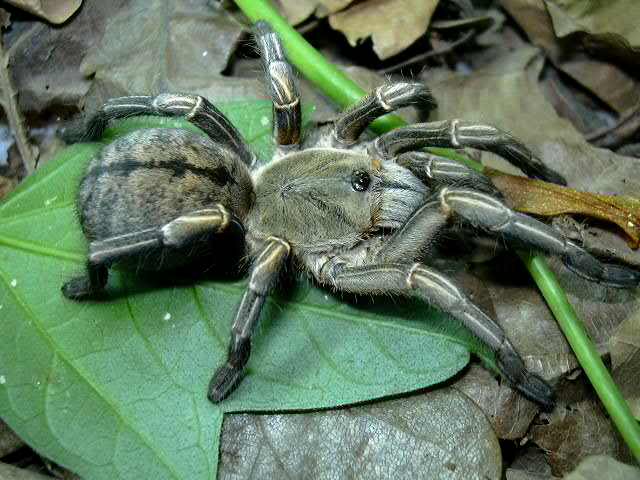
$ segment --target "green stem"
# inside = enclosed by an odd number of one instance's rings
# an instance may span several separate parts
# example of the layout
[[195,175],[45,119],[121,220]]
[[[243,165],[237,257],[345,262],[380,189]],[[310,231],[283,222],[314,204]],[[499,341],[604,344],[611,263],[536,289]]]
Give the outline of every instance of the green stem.
[[563,290],[545,260],[541,257],[520,253],[521,257],[538,286],[551,309],[579,362],[593,386],[614,423],[635,457],[640,463],[640,426],[630,411],[629,407],[604,364],[594,344],[587,333]]
[[[618,429],[636,458],[640,463],[640,427],[631,414],[629,408],[604,365],[595,347],[589,338],[558,281],[543,257],[521,255],[526,265],[548,304],[580,363]],[[252,22],[265,19],[279,35],[287,51],[288,58],[306,78],[342,108],[347,107],[359,101],[366,93],[363,89],[334,65],[329,62],[296,31],[287,22],[267,0],[235,0],[238,5]],[[387,115],[375,121],[371,126],[372,130],[377,133],[382,133],[406,124],[401,118],[395,115]],[[479,170],[483,169],[479,163],[448,149],[431,149],[434,153],[460,161]]]

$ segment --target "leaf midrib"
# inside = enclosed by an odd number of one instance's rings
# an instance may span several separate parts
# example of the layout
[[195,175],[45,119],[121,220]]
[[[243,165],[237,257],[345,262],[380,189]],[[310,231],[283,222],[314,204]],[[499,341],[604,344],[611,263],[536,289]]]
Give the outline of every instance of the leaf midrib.
[[10,285],[7,273],[0,267],[0,279],[5,285],[6,290],[10,292],[16,303],[30,320],[42,337],[49,344],[51,352],[62,361],[84,381],[111,409],[118,419],[121,424],[126,426],[139,437],[144,444],[153,452],[156,457],[168,470],[174,478],[180,480],[180,476],[173,466],[155,446],[145,434],[128,421],[127,417],[116,407],[117,403],[86,376],[82,372],[82,370],[71,361],[60,346],[55,340],[46,330],[38,318],[30,309],[23,300]]
[[[39,255],[48,256],[81,264],[84,263],[84,255],[64,251],[54,248],[48,248],[30,242],[26,242],[2,235],[0,235],[0,245],[4,245]],[[365,318],[347,313],[342,312],[315,304],[296,301],[286,301],[287,308],[296,308],[301,311],[313,312],[343,320],[370,325],[375,325],[385,328],[390,328],[390,324],[370,316]],[[470,350],[470,345],[461,340],[446,334],[431,331],[427,332],[422,329],[399,324],[395,328],[415,334],[426,334],[434,337],[438,337],[462,346],[466,349]],[[240,295],[245,290],[230,284],[217,283],[214,283],[216,289]],[[267,301],[284,310],[283,305],[270,297]],[[481,352],[474,352],[486,360],[490,360]]]

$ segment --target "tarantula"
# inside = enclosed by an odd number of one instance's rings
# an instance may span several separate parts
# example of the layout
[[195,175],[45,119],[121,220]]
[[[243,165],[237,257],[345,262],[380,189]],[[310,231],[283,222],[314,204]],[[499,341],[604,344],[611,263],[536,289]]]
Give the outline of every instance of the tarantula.
[[273,102],[274,135],[278,150],[272,162],[254,169],[255,158],[234,126],[205,97],[179,94],[111,98],[83,127],[84,138],[98,139],[111,120],[138,115],[182,116],[205,132],[207,137],[182,129],[151,129],[135,131],[108,144],[90,163],[80,186],[78,204],[82,229],[90,242],[86,274],[68,282],[61,288],[67,298],[78,300],[94,297],[106,287],[109,267],[116,262],[143,264],[160,270],[193,261],[195,252],[206,249],[216,235],[235,226],[241,226],[252,263],[248,287],[237,309],[226,362],[214,375],[207,394],[216,403],[231,393],[241,379],[251,351],[251,339],[264,303],[286,265],[293,262],[323,286],[356,294],[394,294],[417,297],[457,318],[494,351],[500,371],[518,391],[547,408],[553,407],[553,388],[528,370],[498,324],[478,307],[449,277],[427,264],[434,255],[437,242],[448,229],[462,224],[499,236],[511,242],[562,257],[571,269],[591,280],[616,286],[637,285],[640,275],[623,267],[605,264],[544,223],[510,209],[487,177],[454,161],[422,152],[423,146],[470,147],[496,152],[532,176],[558,182],[563,178],[544,166],[521,142],[493,127],[456,120],[408,125],[367,141],[360,137],[373,119],[404,106],[434,106],[430,91],[419,83],[401,82],[381,86],[332,122],[302,140],[300,100],[291,66],[287,63],[279,39],[266,23],[259,22],[255,32]]

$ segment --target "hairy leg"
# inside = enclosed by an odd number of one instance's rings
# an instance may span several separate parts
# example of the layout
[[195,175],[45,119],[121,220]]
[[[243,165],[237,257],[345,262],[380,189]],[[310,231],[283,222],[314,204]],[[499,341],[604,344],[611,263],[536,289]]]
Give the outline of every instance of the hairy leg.
[[332,262],[318,273],[320,282],[344,291],[360,294],[395,294],[415,296],[447,313],[462,323],[495,352],[498,366],[503,374],[515,388],[528,398],[540,404],[546,409],[552,409],[554,404],[552,388],[543,380],[526,369],[520,356],[506,337],[501,327],[472,302],[470,298],[447,276],[436,270],[419,263],[412,264],[376,264],[361,266],[350,266],[349,264]]
[[504,237],[507,241],[555,255],[560,256],[568,267],[581,276],[589,280],[611,286],[625,288],[640,285],[640,273],[626,267],[604,263],[579,246],[569,240],[552,227],[530,216],[514,211],[499,200],[481,192],[463,189],[445,189],[439,193],[441,214],[448,217],[456,216],[476,227]]
[[502,195],[487,176],[457,161],[424,152],[407,152],[400,155],[396,158],[396,162],[400,165],[408,169],[429,186],[434,186],[438,188],[447,187],[457,187],[467,188],[484,192],[492,195],[498,198],[502,198]]
[[217,371],[211,380],[208,392],[208,398],[215,403],[220,402],[233,391],[241,380],[244,369],[250,357],[251,345],[251,337],[259,320],[262,308],[267,296],[274,286],[290,252],[290,245],[279,238],[271,237],[255,260],[251,272],[249,284],[240,302],[232,328],[230,343],[226,362]]
[[564,178],[559,174],[546,166],[525,146],[509,134],[490,125],[475,124],[455,119],[456,120],[421,123],[395,129],[377,138],[373,144],[373,151],[384,158],[391,159],[402,152],[428,147],[437,147],[458,148],[469,147],[493,152],[501,156],[522,170],[528,176],[560,184],[566,184]]
[[436,103],[428,89],[422,83],[399,82],[381,86],[377,88],[358,103],[341,114],[334,123],[334,136],[339,144],[348,145],[355,143],[359,137],[372,121],[385,114],[400,108],[412,105],[421,106],[430,110],[436,107]]
[[87,275],[77,277],[64,284],[62,291],[65,296],[70,299],[79,300],[90,298],[101,292],[106,285],[108,277],[108,269],[113,263],[125,258],[132,258],[154,249],[163,248],[181,248],[188,245],[208,233],[219,233],[226,229],[231,222],[237,222],[221,204],[211,209],[200,210],[181,216],[159,228],[151,228],[98,241],[90,242],[87,264]]
[[277,35],[265,21],[259,21],[254,26],[255,38],[260,51],[267,82],[269,87],[273,103],[273,119],[275,139],[278,145],[298,145],[301,137],[301,110],[300,97],[297,87],[293,70],[287,61],[280,41]]
[[112,120],[144,115],[155,115],[171,117],[183,117],[201,129],[215,142],[223,145],[237,154],[245,164],[252,165],[255,158],[246,145],[238,131],[222,113],[204,97],[200,96],[184,94],[165,93],[157,96],[134,96],[114,98],[109,100],[96,112],[89,119],[78,131],[65,132],[65,138],[70,141],[90,141],[99,139]]

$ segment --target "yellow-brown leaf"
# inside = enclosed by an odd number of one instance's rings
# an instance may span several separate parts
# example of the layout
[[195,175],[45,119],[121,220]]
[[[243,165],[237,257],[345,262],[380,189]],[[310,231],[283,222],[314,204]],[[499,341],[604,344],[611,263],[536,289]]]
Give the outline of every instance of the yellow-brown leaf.
[[533,179],[511,175],[491,169],[485,169],[485,173],[489,175],[496,186],[504,195],[507,202],[512,208],[521,212],[542,216],[555,216],[565,214],[578,214],[616,224],[627,234],[629,246],[634,249],[640,248],[640,198],[626,196],[606,195],[580,191]]

